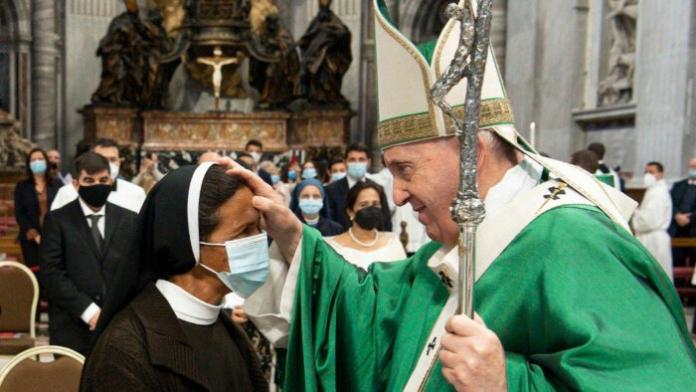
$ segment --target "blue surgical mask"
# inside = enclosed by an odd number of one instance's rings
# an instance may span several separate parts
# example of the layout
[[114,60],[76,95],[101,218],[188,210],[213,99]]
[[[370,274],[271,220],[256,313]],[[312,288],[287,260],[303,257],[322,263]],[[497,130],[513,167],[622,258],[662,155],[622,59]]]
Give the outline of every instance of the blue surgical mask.
[[274,185],[279,183],[280,181],[280,176],[278,175],[271,175],[271,181]]
[[46,172],[47,168],[47,164],[45,160],[36,160],[30,162],[30,169],[33,174],[38,175],[43,174]]
[[263,285],[268,276],[269,266],[268,240],[265,231],[263,233],[249,237],[228,241],[222,244],[218,243],[199,242],[203,245],[225,247],[227,252],[229,272],[221,271],[216,271],[203,264],[201,266],[217,276],[228,288],[242,297],[247,298]]
[[696,169],[689,169],[688,174],[689,178],[694,179],[696,179]]
[[295,170],[289,170],[288,173],[288,180],[292,181],[294,182],[297,178],[297,174]]
[[317,174],[317,172],[315,168],[305,168],[302,173],[302,177],[303,179],[307,179],[316,178]]
[[299,207],[302,212],[307,215],[315,215],[319,213],[323,206],[323,203],[321,199],[303,198],[299,200]]
[[360,180],[366,175],[367,169],[367,162],[349,162],[348,165],[348,174],[352,179],[356,180]]
[[333,173],[331,177],[331,182],[335,182],[340,180],[346,177],[346,173],[344,172],[335,172],[337,173]]

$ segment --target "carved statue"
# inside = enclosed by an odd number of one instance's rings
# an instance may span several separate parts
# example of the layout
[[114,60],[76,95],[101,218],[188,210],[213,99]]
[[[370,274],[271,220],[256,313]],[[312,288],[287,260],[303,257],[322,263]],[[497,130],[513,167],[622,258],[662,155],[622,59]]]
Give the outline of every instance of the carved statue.
[[251,26],[251,31],[258,36],[264,35],[263,34],[266,22],[269,17],[278,16],[278,9],[272,0],[251,0],[249,17],[249,21]]
[[214,48],[213,57],[201,57],[197,58],[197,62],[211,67],[213,68],[212,79],[212,83],[214,88],[215,106],[216,110],[220,110],[219,106],[220,100],[220,94],[222,82],[222,69],[225,65],[236,64],[240,61],[237,57],[223,57],[221,48],[219,46]]
[[29,151],[34,147],[34,144],[30,141],[21,137],[19,123],[14,120],[8,113],[0,109],[0,167],[11,168],[24,168]]
[[92,102],[97,105],[107,105],[123,107],[135,107],[145,109],[164,109],[168,84],[179,60],[166,63],[161,62],[161,56],[172,51],[177,33],[183,22],[185,15],[183,0],[156,0],[151,2],[156,6],[151,9],[144,6],[138,6],[137,0],[124,0],[127,10],[112,21],[105,36],[100,43],[97,54],[102,60],[102,72],[100,85],[92,97]]
[[351,32],[330,9],[331,0],[319,0],[320,4],[319,13],[312,21],[307,31],[298,43],[301,50],[303,71],[303,85],[307,99],[312,104],[320,106],[347,106],[348,102],[341,93],[342,80],[352,61],[351,42]]
[[[260,91],[259,107],[263,109],[274,109],[286,106],[300,95],[300,83],[301,65],[295,42],[289,31],[280,23],[276,7],[273,6],[274,13],[266,13],[263,23],[254,22],[254,10],[252,6],[252,30],[257,37],[258,45],[262,45],[264,52],[278,59],[275,61],[268,61],[256,60],[252,62],[252,78],[254,87]],[[269,0],[260,0],[261,3]]]
[[608,18],[610,22],[612,39],[612,45],[609,55],[609,68],[608,75],[600,84],[599,93],[602,105],[609,105],[629,102],[632,100],[633,82],[635,67],[636,39],[636,30],[638,14],[638,0],[608,0],[610,11]]

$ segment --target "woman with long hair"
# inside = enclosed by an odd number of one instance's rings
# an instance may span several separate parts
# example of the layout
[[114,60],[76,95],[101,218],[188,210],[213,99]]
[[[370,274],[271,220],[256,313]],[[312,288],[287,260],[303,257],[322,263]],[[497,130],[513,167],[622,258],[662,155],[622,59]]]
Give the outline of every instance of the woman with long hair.
[[358,182],[348,191],[345,212],[351,225],[347,232],[335,237],[326,238],[326,242],[330,245],[349,262],[366,270],[373,262],[385,262],[403,260],[406,256],[403,246],[399,240],[398,236],[394,233],[384,231],[384,217],[389,215],[389,211],[386,196],[382,187],[378,184],[370,180]]
[[18,237],[20,243],[25,264],[30,267],[36,267],[39,263],[39,246],[41,239],[43,221],[58,190],[62,185],[59,180],[55,179],[48,168],[48,157],[45,151],[40,148],[33,148],[28,155],[26,162],[26,177],[16,184],[14,196],[15,208],[15,217],[20,229]]

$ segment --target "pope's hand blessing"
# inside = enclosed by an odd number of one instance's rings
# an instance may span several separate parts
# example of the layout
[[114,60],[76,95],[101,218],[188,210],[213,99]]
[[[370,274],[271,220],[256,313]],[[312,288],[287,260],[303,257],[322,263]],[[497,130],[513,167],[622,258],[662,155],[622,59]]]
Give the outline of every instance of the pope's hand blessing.
[[281,195],[254,173],[228,158],[224,158],[217,163],[231,168],[226,173],[243,178],[254,194],[252,201],[253,206],[260,212],[262,221],[260,226],[269,233],[267,234],[276,241],[283,255],[288,262],[292,260],[302,235],[302,225],[299,219],[295,215],[284,203]]

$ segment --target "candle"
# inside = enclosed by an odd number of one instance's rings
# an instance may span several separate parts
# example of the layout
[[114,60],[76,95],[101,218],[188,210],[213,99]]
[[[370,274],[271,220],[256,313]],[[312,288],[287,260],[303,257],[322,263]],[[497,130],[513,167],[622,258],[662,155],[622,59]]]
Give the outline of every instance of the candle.
[[532,148],[536,149],[536,126],[535,122],[531,122],[530,127],[530,144]]

